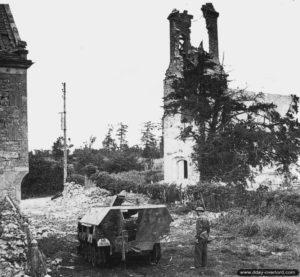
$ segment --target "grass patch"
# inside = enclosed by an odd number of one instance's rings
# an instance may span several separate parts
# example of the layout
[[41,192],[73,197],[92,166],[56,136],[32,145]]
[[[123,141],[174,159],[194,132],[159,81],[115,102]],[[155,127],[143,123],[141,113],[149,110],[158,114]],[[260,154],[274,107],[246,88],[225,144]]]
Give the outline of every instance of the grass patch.
[[283,239],[292,240],[295,235],[299,232],[299,228],[297,228],[297,225],[289,221],[285,220],[277,220],[276,218],[267,216],[265,217],[257,220],[258,223],[260,227],[262,236],[266,238],[268,238],[276,240],[281,240]]
[[261,230],[261,227],[257,220],[256,220],[252,217],[250,218],[246,218],[239,227],[238,233],[246,237],[251,237],[259,234]]
[[257,236],[265,239],[291,241],[300,233],[300,227],[292,222],[287,220],[280,220],[272,216],[265,216],[263,217],[255,215],[249,215],[241,214],[236,211],[231,211],[231,212],[219,219],[218,228],[225,231],[229,231],[246,237],[252,237]]

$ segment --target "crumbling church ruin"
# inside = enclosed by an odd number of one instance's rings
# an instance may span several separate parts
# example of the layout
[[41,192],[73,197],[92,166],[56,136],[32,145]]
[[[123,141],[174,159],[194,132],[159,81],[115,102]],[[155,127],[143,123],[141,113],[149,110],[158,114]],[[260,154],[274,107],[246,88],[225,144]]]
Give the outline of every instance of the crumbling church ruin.
[[[164,182],[183,184],[195,184],[199,179],[199,175],[193,162],[191,156],[193,149],[193,141],[190,140],[182,141],[178,138],[180,133],[180,128],[182,124],[180,114],[175,116],[168,116],[164,117],[163,127],[164,139]],[[182,76],[183,64],[183,56],[181,55],[182,51],[188,55],[193,55],[193,53],[197,53],[198,49],[192,46],[190,40],[190,29],[193,16],[188,14],[185,10],[182,14],[177,10],[173,10],[168,19],[170,23],[170,62],[164,82],[164,98],[172,91],[172,84],[175,79]],[[203,15],[206,20],[206,24],[209,36],[209,52],[217,67],[219,63],[218,44],[217,21],[219,14],[215,10],[212,4],[209,3],[202,6]]]
[[[173,183],[185,185],[190,184],[196,184],[199,180],[199,174],[192,160],[191,156],[193,149],[193,140],[187,140],[183,141],[179,139],[180,129],[183,125],[181,115],[165,116],[163,120],[164,156],[164,181],[168,183]],[[192,46],[190,40],[190,31],[192,16],[186,10],[182,13],[175,9],[168,17],[170,24],[170,62],[164,81],[164,98],[173,91],[172,84],[176,79],[182,77],[183,69],[183,63],[184,55],[188,55],[192,57],[199,51],[204,51],[201,43],[198,49]],[[219,14],[210,2],[201,7],[206,23],[206,27],[208,31],[209,43],[209,52],[212,61],[215,65],[215,70],[220,69],[218,39],[218,30],[217,21]],[[265,101],[277,105],[277,110],[282,114],[286,113],[291,102],[290,96],[271,94],[265,94]],[[267,172],[267,177],[270,175]]]
[[33,63],[27,57],[26,42],[21,40],[8,4],[0,4],[0,201],[7,195],[11,197],[15,201],[19,202],[21,198],[21,181],[28,172],[28,160],[27,101],[27,70]]

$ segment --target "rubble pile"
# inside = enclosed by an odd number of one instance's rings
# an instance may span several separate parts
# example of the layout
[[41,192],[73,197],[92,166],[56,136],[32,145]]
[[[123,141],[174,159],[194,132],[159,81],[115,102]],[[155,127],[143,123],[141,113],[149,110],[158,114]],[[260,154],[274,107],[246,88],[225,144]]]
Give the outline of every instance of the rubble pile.
[[106,205],[109,198],[110,193],[106,190],[95,187],[90,187],[86,188],[73,182],[66,184],[63,192],[61,197],[53,200],[52,210],[51,208],[48,212],[55,211],[57,206],[64,208],[65,216],[67,217],[73,215],[82,216],[86,211],[88,209],[92,207],[102,205]]
[[[39,203],[39,199],[30,199],[22,201],[21,208],[24,213],[29,216],[31,232],[34,238],[38,240],[53,235],[57,237],[62,237],[70,234],[75,235],[77,232],[77,226],[78,218],[81,218],[90,208],[98,206],[108,206],[113,200],[113,196],[106,190],[96,187],[88,187],[86,188],[73,182],[66,184],[61,197],[51,200],[51,198],[44,199]],[[126,193],[126,198],[132,203],[136,203],[136,199],[138,199],[139,204],[144,204],[148,203],[149,198],[143,195],[130,193]],[[30,201],[33,203],[31,207]]]
[[[56,203],[75,207],[79,204],[88,207],[92,207],[102,205],[109,205],[113,197],[110,192],[104,189],[97,187],[88,187],[86,188],[73,182],[66,184],[61,198],[54,200]],[[138,199],[139,203],[143,204],[148,203],[149,198],[147,196],[140,194],[128,193],[124,192],[126,195],[126,199]]]
[[29,251],[27,234],[25,233],[24,224],[20,215],[18,211],[10,201],[7,197],[0,204],[0,277],[9,277],[28,276],[25,274],[29,272],[28,261],[28,255]]

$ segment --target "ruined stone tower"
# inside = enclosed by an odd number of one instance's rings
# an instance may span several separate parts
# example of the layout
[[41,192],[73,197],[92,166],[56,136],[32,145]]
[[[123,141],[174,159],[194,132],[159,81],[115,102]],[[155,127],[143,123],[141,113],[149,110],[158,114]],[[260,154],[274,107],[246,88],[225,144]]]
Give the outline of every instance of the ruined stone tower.
[[[187,140],[183,141],[178,138],[180,134],[180,129],[183,125],[181,115],[165,116],[163,120],[164,152],[164,181],[170,183],[175,183],[185,185],[190,184],[194,184],[199,181],[199,174],[192,160],[191,156],[193,152],[193,146],[194,144],[192,140]],[[172,85],[175,79],[181,77],[183,72],[183,61],[186,55],[190,57],[197,54],[198,49],[192,46],[190,40],[190,31],[192,16],[185,11],[182,13],[174,9],[168,18],[170,25],[170,63],[166,72],[166,76],[164,80],[164,97],[173,91]],[[202,6],[202,10],[206,23],[209,39],[209,52],[213,61],[218,65],[219,64],[218,43],[217,22],[218,14],[210,2]]]
[[[183,141],[179,139],[181,129],[189,120],[185,121],[179,113],[174,116],[164,116],[163,121],[164,155],[164,182],[180,184],[184,186],[188,184],[196,184],[199,180],[199,173],[192,160],[191,156],[193,152],[194,141],[190,140]],[[174,9],[168,18],[170,25],[170,61],[164,81],[164,97],[173,91],[173,82],[183,76],[183,62],[187,55],[190,60],[196,61],[197,51],[205,51],[201,43],[198,49],[192,46],[190,42],[190,31],[192,15],[189,15],[186,10],[182,13]],[[211,3],[207,3],[201,7],[205,21],[208,33],[209,45],[208,53],[210,54],[211,62],[214,66],[216,72],[222,70],[219,60],[218,29],[217,22],[219,15]],[[287,95],[270,94],[264,93],[264,98],[263,102],[268,103],[274,103],[278,112],[284,116],[288,110],[291,104],[291,97]],[[278,175],[275,167],[265,167],[263,171],[256,179],[257,184],[272,181],[273,184],[280,185],[284,182],[283,175]],[[248,94],[257,94],[254,92],[244,91]],[[300,178],[297,172],[298,178]]]
[[[181,115],[176,115],[174,116],[168,116],[164,117],[163,122],[164,150],[164,181],[171,183],[181,183],[183,184],[189,182],[195,183],[198,179],[198,174],[195,169],[191,159],[192,143],[191,141],[186,141],[184,142],[178,139],[180,133],[181,119]],[[189,15],[186,10],[182,13],[174,9],[168,18],[170,25],[170,63],[166,73],[166,76],[164,82],[164,96],[166,96],[173,90],[172,85],[175,79],[182,76],[183,57],[189,54],[193,49],[190,42],[190,30],[192,15]]]
[[209,53],[213,58],[216,63],[219,63],[219,59],[218,40],[218,32],[217,21],[219,14],[220,13],[216,12],[212,4],[211,3],[207,3],[207,4],[202,6],[201,10],[203,11],[203,15],[206,21],[206,26],[208,31],[209,41]]
[[188,52],[191,46],[190,41],[190,34],[191,20],[193,16],[188,14],[187,11],[182,12],[184,13],[179,13],[179,11],[175,9],[172,12],[169,16],[168,19],[170,23],[170,63],[172,63],[173,62],[175,58],[180,56],[180,51]]
[[27,70],[33,63],[27,57],[26,42],[21,40],[12,15],[9,6],[5,4],[0,4],[0,200],[7,195],[19,203],[21,197],[21,181],[28,172],[28,142],[27,119]]

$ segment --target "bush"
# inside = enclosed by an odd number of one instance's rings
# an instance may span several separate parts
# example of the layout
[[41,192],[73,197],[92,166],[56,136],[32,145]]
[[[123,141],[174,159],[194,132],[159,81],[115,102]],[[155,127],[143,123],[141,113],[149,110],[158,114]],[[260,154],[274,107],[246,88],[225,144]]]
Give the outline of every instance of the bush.
[[[147,183],[145,182],[155,176],[162,174],[156,171],[146,171],[142,172],[136,171],[129,171],[116,174],[109,174],[106,172],[95,173],[91,178],[99,187],[104,188],[115,194],[123,190],[130,191],[147,195],[152,199],[164,203],[185,202],[190,204],[191,208],[195,208],[198,204],[202,205],[202,198],[203,198],[206,209],[210,211],[218,212],[232,209],[233,208],[240,208],[250,214],[264,216],[271,215],[279,219],[287,219],[297,223],[300,222],[300,195],[292,192],[282,191],[284,192],[269,192],[264,189],[253,191],[248,191],[239,187],[231,186],[222,186],[217,183],[207,183],[199,185],[188,186],[184,189],[180,186],[173,184]],[[250,234],[255,233],[255,227],[250,225],[242,232]],[[227,220],[236,220],[227,218]]]
[[249,212],[253,214],[258,214],[263,216],[270,215],[274,216],[279,219],[287,219],[292,221],[296,223],[300,222],[300,196],[298,193],[291,191],[274,191],[270,192],[266,191],[261,192],[260,190],[257,191],[247,192],[247,197],[245,200],[245,205]]
[[181,187],[176,186],[175,184],[170,184],[172,185],[165,185],[166,193],[166,202],[169,203],[173,203],[177,201],[182,201],[182,194]]
[[[128,192],[140,193],[146,195],[150,198],[154,200],[158,200],[159,202],[166,203],[172,203],[176,201],[181,201],[181,192],[177,186],[175,185],[161,184],[157,183],[149,184],[144,183],[140,184],[130,181],[129,181],[124,178],[125,174],[121,174],[122,178],[119,178],[120,174],[110,174],[107,172],[98,172],[91,176],[91,180],[99,187],[105,189],[109,191],[113,194],[117,194],[124,190]],[[133,174],[137,175],[136,173]]]
[[126,171],[117,173],[113,173],[112,172],[111,177],[117,178],[122,180],[132,182],[141,185],[141,184],[150,183],[156,183],[162,180],[163,180],[163,172],[158,170],[154,170],[140,171],[132,170],[130,171]]
[[164,176],[163,171],[159,170],[147,170],[149,171],[145,171],[145,182],[148,183],[154,183],[162,181],[164,178]]
[[29,173],[25,177],[22,182],[21,187],[22,199],[33,197],[39,197],[53,195],[63,190],[63,171],[62,164],[48,157],[43,157],[40,153],[34,154],[31,152],[29,154]]
[[73,182],[77,184],[82,185],[82,186],[85,185],[85,177],[83,175],[77,174],[72,174],[71,176],[67,178],[67,182]]
[[116,178],[112,177],[109,173],[105,172],[100,172],[91,176],[91,180],[95,182],[96,186],[105,189],[109,191],[113,194],[117,194],[124,190],[128,192],[132,191],[133,192],[138,192],[137,184],[126,181]]
[[91,164],[89,164],[87,165],[82,168],[81,168],[80,172],[84,175],[87,175],[85,176],[89,177],[97,172],[97,167]]
[[112,173],[116,173],[133,170],[142,170],[142,166],[141,165],[138,161],[138,157],[135,153],[130,151],[130,149],[127,150],[129,151],[117,151],[110,153],[110,157],[105,161],[105,167],[104,167],[106,171]]
[[154,200],[158,200],[163,203],[166,203],[166,193],[167,185],[165,184],[159,184],[155,183],[153,184],[144,184],[139,187],[139,193],[141,193],[145,194],[149,197]]
[[248,191],[237,186],[222,186],[213,183],[211,184],[207,183],[202,185],[188,186],[185,192],[185,199],[187,199],[191,202],[201,200],[201,196],[203,197],[205,205],[208,210],[217,212],[235,208],[240,208],[246,211],[250,214],[265,216],[270,215],[275,217],[278,219],[286,219],[296,223],[300,222],[300,196],[298,193],[291,191],[275,191],[269,192],[265,189],[261,188],[256,191]]
[[205,204],[206,209],[212,211],[218,212],[226,210],[232,208],[236,206],[235,195],[235,188],[228,186],[221,186],[216,183],[203,183],[205,184],[198,185],[188,186],[185,191],[185,198],[191,202],[198,201],[202,202],[202,197]]
[[111,177],[119,179],[123,181],[126,181],[137,184],[143,184],[146,182],[145,179],[145,171],[141,171],[131,170],[131,171],[115,173],[110,174]]

